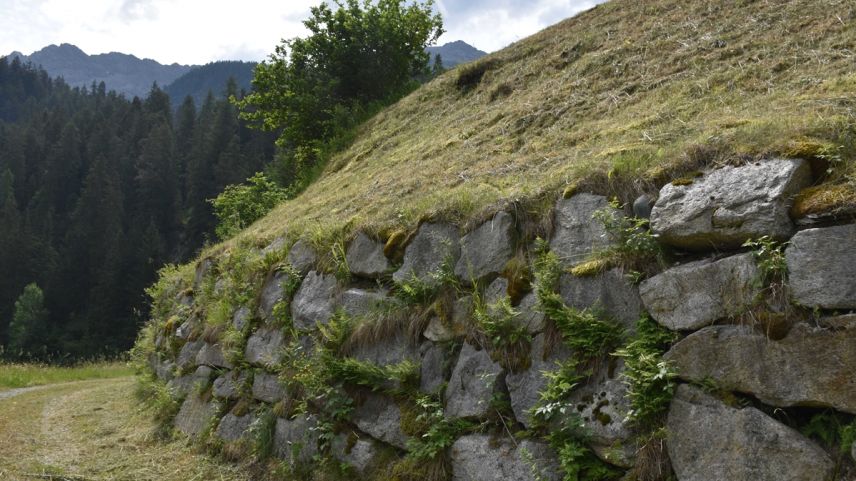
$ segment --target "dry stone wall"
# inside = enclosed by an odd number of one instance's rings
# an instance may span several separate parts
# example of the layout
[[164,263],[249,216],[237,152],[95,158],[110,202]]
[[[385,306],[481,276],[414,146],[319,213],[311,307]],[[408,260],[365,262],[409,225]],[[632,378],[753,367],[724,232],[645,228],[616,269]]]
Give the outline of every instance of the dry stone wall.
[[[799,231],[788,213],[795,194],[813,183],[807,162],[775,159],[708,172],[664,187],[656,201],[641,196],[633,210],[651,215],[650,232],[671,255],[643,280],[617,262],[583,278],[567,269],[622,245],[620,237],[603,226],[596,213],[619,219],[626,214],[600,195],[582,193],[556,202],[545,243],[526,236],[512,213],[503,211],[467,233],[443,223],[424,223],[409,237],[401,258],[386,244],[360,231],[343,248],[334,269],[308,240],[277,241],[251,254],[251,273],[240,283],[229,277],[229,255],[201,260],[190,283],[175,282],[154,319],[148,358],[152,373],[182,402],[173,422],[176,429],[203,442],[248,446],[265,429],[273,439],[270,454],[297,473],[328,458],[348,466],[349,479],[555,480],[566,479],[790,480],[847,480],[855,477],[853,452],[843,456],[842,426],[856,427],[856,224],[853,220]],[[641,337],[636,321],[647,316],[673,335],[675,341],[662,349],[659,387],[675,396],[659,418],[643,423],[633,416],[643,395],[636,360],[614,354]],[[620,342],[596,358],[581,358],[587,325],[564,330],[556,312],[589,313],[622,331]],[[561,269],[551,286],[542,285],[536,258],[552,251]],[[745,247],[743,242],[763,238],[787,247],[772,261]],[[546,422],[537,415],[551,402],[563,408]],[[805,428],[831,418],[829,434]],[[577,369],[573,384],[561,385],[567,366]],[[571,457],[561,446],[576,446],[579,454]]]

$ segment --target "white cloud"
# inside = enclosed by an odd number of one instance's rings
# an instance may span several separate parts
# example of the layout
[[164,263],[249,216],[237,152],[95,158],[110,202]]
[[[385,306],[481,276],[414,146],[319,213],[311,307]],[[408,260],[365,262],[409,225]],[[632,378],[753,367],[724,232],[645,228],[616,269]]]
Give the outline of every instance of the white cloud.
[[[246,0],[239,2],[224,0],[76,0],[0,0],[0,55],[16,50],[28,54],[49,44],[72,43],[90,54],[117,51],[169,63],[199,64],[222,59],[260,60],[266,57],[282,39],[306,34],[301,20],[309,16],[309,9],[321,0]],[[441,43],[461,39],[483,50],[494,51],[596,3],[601,0],[442,0],[437,3],[449,31],[441,38]]]

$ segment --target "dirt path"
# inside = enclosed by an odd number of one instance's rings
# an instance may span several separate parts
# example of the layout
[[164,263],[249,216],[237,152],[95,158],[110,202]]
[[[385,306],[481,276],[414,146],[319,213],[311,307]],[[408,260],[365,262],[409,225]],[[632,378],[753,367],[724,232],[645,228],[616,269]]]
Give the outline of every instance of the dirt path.
[[152,437],[152,425],[147,413],[141,412],[133,396],[134,379],[130,378],[83,381],[0,392],[0,481],[22,481],[44,479],[59,481],[155,480],[174,481],[207,480],[242,481],[250,479],[235,466],[217,461],[198,452],[183,441],[163,442]]

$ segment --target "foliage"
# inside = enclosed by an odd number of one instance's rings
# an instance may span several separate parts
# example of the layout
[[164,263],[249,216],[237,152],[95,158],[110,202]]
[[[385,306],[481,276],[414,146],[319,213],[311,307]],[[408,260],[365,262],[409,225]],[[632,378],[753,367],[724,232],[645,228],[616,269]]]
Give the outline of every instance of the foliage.
[[832,411],[824,411],[812,415],[805,424],[799,426],[799,431],[806,436],[818,440],[824,445],[831,448],[836,447],[841,455],[848,455],[856,438],[856,420],[852,416],[848,416]]
[[442,18],[433,12],[433,1],[409,4],[403,0],[381,0],[376,2],[353,0],[335,0],[333,7],[325,2],[311,9],[311,17],[303,22],[309,33],[308,37],[284,40],[269,58],[257,66],[253,81],[254,91],[238,104],[243,111],[242,116],[263,128],[281,132],[277,142],[283,151],[286,174],[291,185],[305,183],[312,171],[320,165],[330,144],[347,132],[381,104],[389,104],[414,87],[414,77],[427,71],[428,55],[424,50],[442,34]]
[[168,438],[172,430],[173,419],[178,412],[180,407],[180,400],[175,397],[165,383],[151,376],[142,376],[138,378],[134,394],[135,396],[151,414],[155,423],[155,434],[161,438]]
[[421,412],[417,417],[417,422],[427,426],[427,430],[419,436],[410,438],[407,443],[408,456],[415,459],[424,461],[434,459],[440,456],[463,434],[474,428],[474,423],[463,419],[449,419],[445,417],[442,402],[430,396],[419,396],[414,400]]
[[13,317],[9,327],[9,349],[14,351],[35,353],[44,350],[43,339],[47,333],[48,312],[44,304],[44,296],[42,291],[34,282],[26,286],[23,292],[16,301]]
[[234,235],[263,216],[279,203],[287,198],[287,191],[267,179],[264,174],[259,172],[248,178],[246,184],[234,185],[229,185],[216,198],[211,200],[215,213],[219,222],[214,232],[223,240]]
[[664,264],[664,251],[650,230],[648,219],[625,216],[615,210],[622,208],[614,199],[609,207],[595,211],[592,218],[602,224],[612,242],[609,246],[601,249],[593,253],[588,261],[572,268],[571,273],[578,276],[592,275],[617,266],[635,270],[647,270]]
[[482,296],[477,293],[473,295],[474,307],[473,317],[477,326],[486,339],[493,351],[499,354],[501,365],[515,373],[525,368],[528,361],[531,338],[525,326],[515,320],[521,314],[512,308],[510,297],[506,296],[492,304],[486,304]]
[[[47,313],[44,329],[39,331],[39,343],[46,351],[33,353],[45,358],[64,355],[84,359],[101,354],[110,355],[130,349],[141,323],[149,317],[149,301],[139,294],[156,280],[156,272],[163,264],[187,262],[207,240],[213,240],[216,221],[210,200],[227,185],[240,183],[254,172],[262,170],[273,159],[273,135],[246,129],[232,103],[210,96],[200,106],[188,99],[174,110],[167,94],[155,86],[145,98],[127,99],[94,84],[91,88],[72,88],[35,67],[0,58],[0,201],[0,305],[0,344],[7,344],[15,300],[29,283],[40,285]],[[190,287],[188,282],[173,294]]]
[[643,316],[636,323],[637,332],[634,338],[626,345],[614,354],[624,359],[625,369],[623,375],[632,410],[628,413],[628,418],[638,424],[652,427],[669,407],[676,385],[676,374],[673,367],[662,359],[663,354],[677,338],[676,334],[660,326],[647,316]]
[[412,272],[410,278],[396,283],[394,293],[395,297],[401,301],[406,305],[423,305],[430,304],[443,288],[459,289],[460,285],[456,275],[454,273],[454,261],[450,258],[446,258],[437,271],[431,272],[421,278]]
[[748,240],[744,242],[743,247],[751,248],[762,277],[762,281],[766,283],[776,282],[780,283],[785,280],[787,273],[787,264],[784,253],[785,244],[779,242],[769,236],[765,235],[757,239]]

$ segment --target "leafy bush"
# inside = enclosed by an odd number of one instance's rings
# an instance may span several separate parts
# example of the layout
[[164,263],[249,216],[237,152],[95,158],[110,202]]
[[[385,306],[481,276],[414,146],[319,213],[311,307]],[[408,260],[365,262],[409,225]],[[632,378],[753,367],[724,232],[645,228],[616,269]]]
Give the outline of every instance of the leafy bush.
[[234,185],[227,186],[223,192],[214,199],[210,200],[219,221],[215,231],[222,240],[234,235],[263,216],[279,203],[288,198],[288,191],[279,187],[274,183],[268,180],[263,173],[257,173],[248,179],[246,184]]
[[476,293],[474,297],[474,311],[473,316],[477,326],[494,352],[498,354],[502,365],[513,372],[519,371],[525,368],[527,363],[531,338],[526,328],[515,320],[520,314],[511,307],[511,300],[506,296],[494,303],[488,305],[481,296]]

